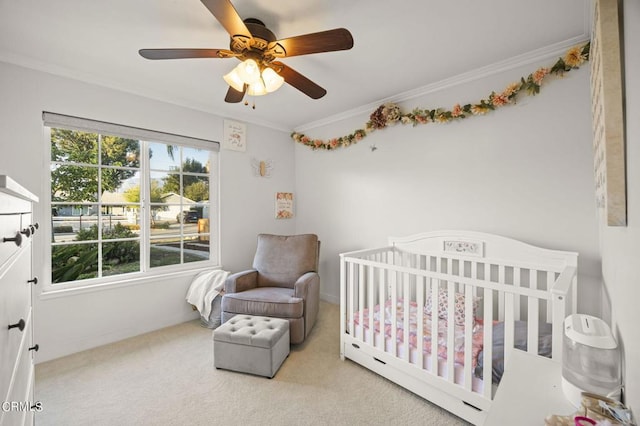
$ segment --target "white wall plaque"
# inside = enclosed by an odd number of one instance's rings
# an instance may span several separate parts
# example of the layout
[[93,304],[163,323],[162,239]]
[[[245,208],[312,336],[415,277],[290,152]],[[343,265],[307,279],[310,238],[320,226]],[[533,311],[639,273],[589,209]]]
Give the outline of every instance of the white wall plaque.
[[619,18],[617,0],[597,0],[595,4],[594,21],[590,51],[594,166],[596,204],[608,226],[626,226],[626,189],[624,120],[622,86]]
[[222,145],[223,149],[239,151],[246,151],[246,124],[238,122],[229,120],[224,120],[224,128],[223,141]]

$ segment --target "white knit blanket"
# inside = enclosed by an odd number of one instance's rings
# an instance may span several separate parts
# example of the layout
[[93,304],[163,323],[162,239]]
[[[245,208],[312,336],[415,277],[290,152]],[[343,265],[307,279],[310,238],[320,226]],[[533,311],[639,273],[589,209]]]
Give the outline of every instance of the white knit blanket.
[[218,270],[212,270],[210,271],[205,271],[197,275],[193,280],[187,293],[186,299],[188,303],[194,305],[200,313],[203,319],[208,320],[210,316],[212,302],[220,293],[224,288],[224,283],[230,271]]

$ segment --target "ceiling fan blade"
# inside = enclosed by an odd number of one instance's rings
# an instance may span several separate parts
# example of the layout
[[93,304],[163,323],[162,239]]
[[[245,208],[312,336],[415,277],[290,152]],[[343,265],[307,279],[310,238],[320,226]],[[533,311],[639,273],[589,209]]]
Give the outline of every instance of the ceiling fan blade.
[[229,0],[201,0],[202,2],[207,8],[221,24],[229,34],[230,36],[241,35],[252,39],[252,35],[232,4]]
[[327,93],[326,90],[309,79],[281,62],[275,62],[271,63],[278,69],[278,74],[282,76],[287,83],[314,99],[318,99],[322,97]]
[[296,56],[316,53],[327,52],[352,49],[354,43],[353,38],[350,32],[343,28],[336,29],[302,35],[275,41],[272,46],[280,45],[286,51],[286,57]]
[[236,103],[241,102],[244,97],[246,90],[246,84],[243,91],[238,91],[233,88],[234,87],[229,86],[229,88],[225,97],[225,102],[230,103]]
[[139,50],[139,54],[144,58],[153,60],[174,59],[201,58],[225,58],[235,56],[234,52],[224,49],[203,49],[181,48],[162,48],[158,49],[143,49]]

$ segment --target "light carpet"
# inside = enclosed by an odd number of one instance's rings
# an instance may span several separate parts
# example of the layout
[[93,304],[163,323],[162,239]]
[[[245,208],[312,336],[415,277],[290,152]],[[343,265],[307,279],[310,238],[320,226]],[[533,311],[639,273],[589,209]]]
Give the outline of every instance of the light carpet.
[[304,344],[293,346],[289,356],[273,379],[216,369],[213,365],[213,347],[211,330],[201,327],[199,321],[192,321],[40,364],[36,365],[36,399],[42,402],[43,411],[36,415],[36,425],[93,425],[390,425],[394,424],[451,425],[468,425],[468,423],[351,361],[341,361],[339,355],[339,306],[322,302],[317,323]]

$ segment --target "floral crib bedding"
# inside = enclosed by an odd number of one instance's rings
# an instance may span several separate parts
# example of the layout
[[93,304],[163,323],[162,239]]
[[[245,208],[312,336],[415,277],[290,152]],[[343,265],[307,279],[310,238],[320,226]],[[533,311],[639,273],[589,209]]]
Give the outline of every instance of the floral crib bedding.
[[[426,306],[420,308],[424,309],[423,322],[423,330],[424,334],[421,339],[417,336],[418,314],[419,307],[415,301],[409,301],[409,347],[414,350],[418,347],[418,340],[422,341],[422,351],[425,356],[430,355],[432,348],[432,330],[431,305],[428,301]],[[464,365],[464,349],[465,345],[464,318],[457,315],[454,327],[454,362],[460,366]],[[442,360],[446,360],[448,355],[448,325],[445,312],[438,308],[438,335],[437,339],[438,357]],[[483,327],[480,321],[474,319],[472,337],[472,368],[477,366],[478,355],[483,349]],[[404,343],[404,329],[405,303],[402,299],[398,299],[394,310],[396,318],[396,340],[398,344]],[[384,317],[385,322],[384,327],[385,341],[392,338],[392,301],[388,300],[384,303],[385,308]],[[356,326],[362,326],[365,331],[369,331],[371,310],[366,307],[362,312],[362,324],[360,324],[360,312],[354,313],[354,322]],[[375,334],[380,334],[380,305],[376,305],[373,312]]]

